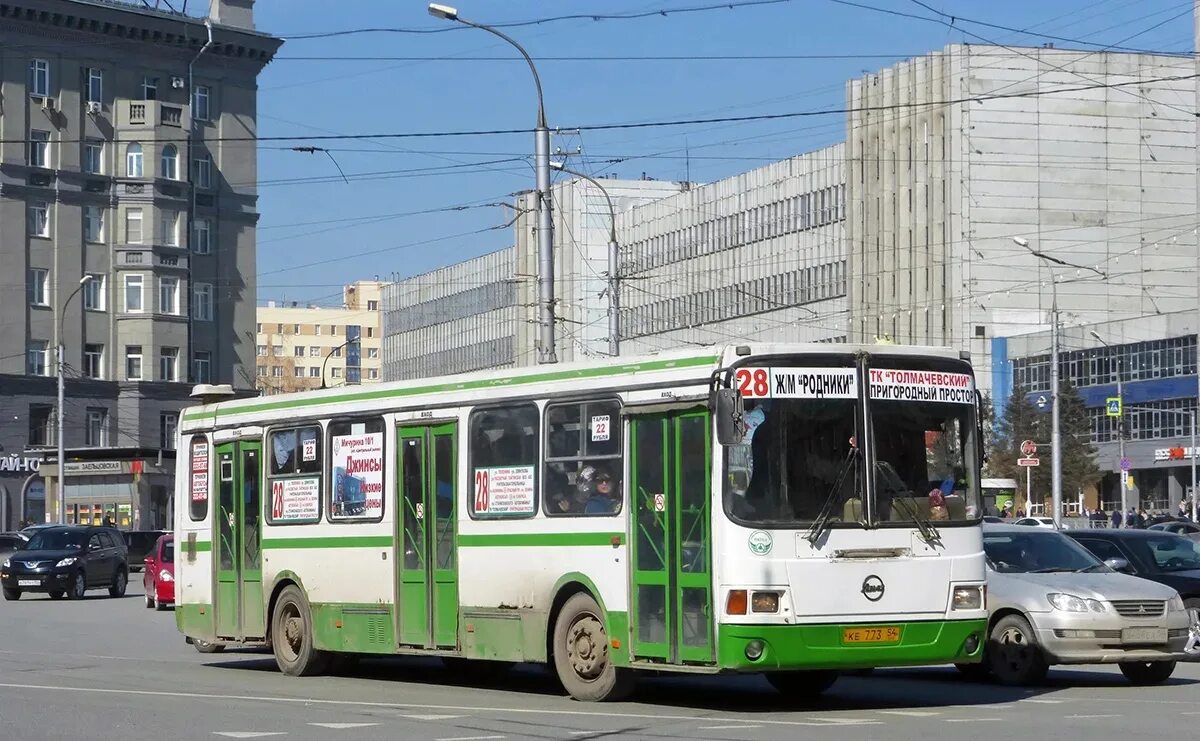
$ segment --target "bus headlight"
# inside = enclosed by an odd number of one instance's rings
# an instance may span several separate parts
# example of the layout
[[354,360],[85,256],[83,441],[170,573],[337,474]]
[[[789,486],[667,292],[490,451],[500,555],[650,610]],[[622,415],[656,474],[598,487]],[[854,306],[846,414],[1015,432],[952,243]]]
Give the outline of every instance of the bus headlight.
[[953,588],[951,610],[979,610],[985,608],[984,591],[985,587],[977,585],[970,586],[958,586]]
[[755,613],[778,613],[779,609],[780,593],[773,591],[767,591],[761,592],[757,591],[752,593],[751,600],[751,611]]

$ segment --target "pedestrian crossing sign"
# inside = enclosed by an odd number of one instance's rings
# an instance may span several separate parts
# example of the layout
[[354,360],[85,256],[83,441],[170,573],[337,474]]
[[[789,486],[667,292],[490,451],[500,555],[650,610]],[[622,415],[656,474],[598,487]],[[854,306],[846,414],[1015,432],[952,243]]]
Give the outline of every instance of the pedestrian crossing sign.
[[1107,397],[1105,402],[1106,410],[1106,416],[1113,417],[1118,417],[1122,416],[1122,401],[1120,397]]

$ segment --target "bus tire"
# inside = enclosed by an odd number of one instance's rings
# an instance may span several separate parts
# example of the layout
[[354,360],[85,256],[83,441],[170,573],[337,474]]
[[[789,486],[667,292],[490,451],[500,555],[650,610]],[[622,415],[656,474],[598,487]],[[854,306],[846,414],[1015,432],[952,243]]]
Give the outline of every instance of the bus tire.
[[289,676],[310,676],[324,673],[330,665],[330,656],[327,652],[316,649],[313,644],[314,633],[308,603],[300,589],[294,585],[288,585],[281,592],[276,602],[271,625],[272,647],[277,664],[282,673]]
[[599,605],[590,595],[580,592],[568,598],[560,610],[555,623],[552,648],[554,665],[559,679],[565,690],[576,700],[594,702],[619,700],[630,695],[634,686],[634,676],[631,670],[616,667],[611,661],[609,651],[610,642]]
[[818,697],[832,686],[837,680],[839,675],[837,671],[827,670],[799,670],[795,671],[785,671],[767,672],[766,677],[770,684],[781,694],[790,699],[801,701]]

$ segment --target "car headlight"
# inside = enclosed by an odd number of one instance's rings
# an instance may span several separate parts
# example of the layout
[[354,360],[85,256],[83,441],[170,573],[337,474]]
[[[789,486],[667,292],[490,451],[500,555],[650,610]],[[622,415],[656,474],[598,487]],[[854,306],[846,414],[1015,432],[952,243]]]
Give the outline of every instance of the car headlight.
[[8,569],[11,565],[11,559],[7,558],[6,558],[3,563],[2,568]]
[[1064,593],[1049,593],[1047,598],[1052,607],[1058,610],[1070,612],[1105,612],[1106,608],[1103,602],[1092,599],[1087,599]]
[[984,608],[984,592],[985,588],[981,586],[959,586],[953,588],[951,607],[952,610],[978,610]]
[[57,568],[67,567],[73,565],[78,561],[77,557],[66,557],[57,562],[56,567]]
[[173,575],[169,570],[164,569],[159,572],[158,578],[161,581],[169,582],[173,581]]
[[1168,602],[1168,609],[1171,611],[1182,611],[1186,609],[1183,599],[1177,592]]

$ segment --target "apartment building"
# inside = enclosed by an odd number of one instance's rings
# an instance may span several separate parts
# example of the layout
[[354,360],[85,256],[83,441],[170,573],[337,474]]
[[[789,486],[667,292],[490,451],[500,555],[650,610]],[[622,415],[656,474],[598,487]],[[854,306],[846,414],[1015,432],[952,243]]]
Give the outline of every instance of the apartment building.
[[[0,284],[0,394],[12,414],[0,428],[0,447],[38,461],[40,473],[0,471],[7,524],[49,515],[44,506],[26,506],[26,491],[39,491],[49,455],[57,441],[55,383],[58,345],[67,381],[63,440],[70,451],[98,448],[150,450],[173,446],[175,418],[194,382],[210,381],[252,387],[254,361],[250,341],[255,299],[256,162],[244,137],[255,132],[257,77],[282,42],[253,28],[253,0],[213,0],[207,20],[117,0],[19,0],[0,4],[0,245],[5,259]],[[134,525],[149,508],[148,495],[119,465],[110,467]],[[84,452],[68,453],[67,501],[91,497],[89,485],[72,483],[69,461]]]
[[380,303],[384,284],[378,280],[357,282],[344,287],[341,307],[301,306],[295,303],[283,306],[270,302],[257,311],[256,354],[257,360],[256,381],[258,389],[267,395],[381,381],[381,354],[382,340]]

